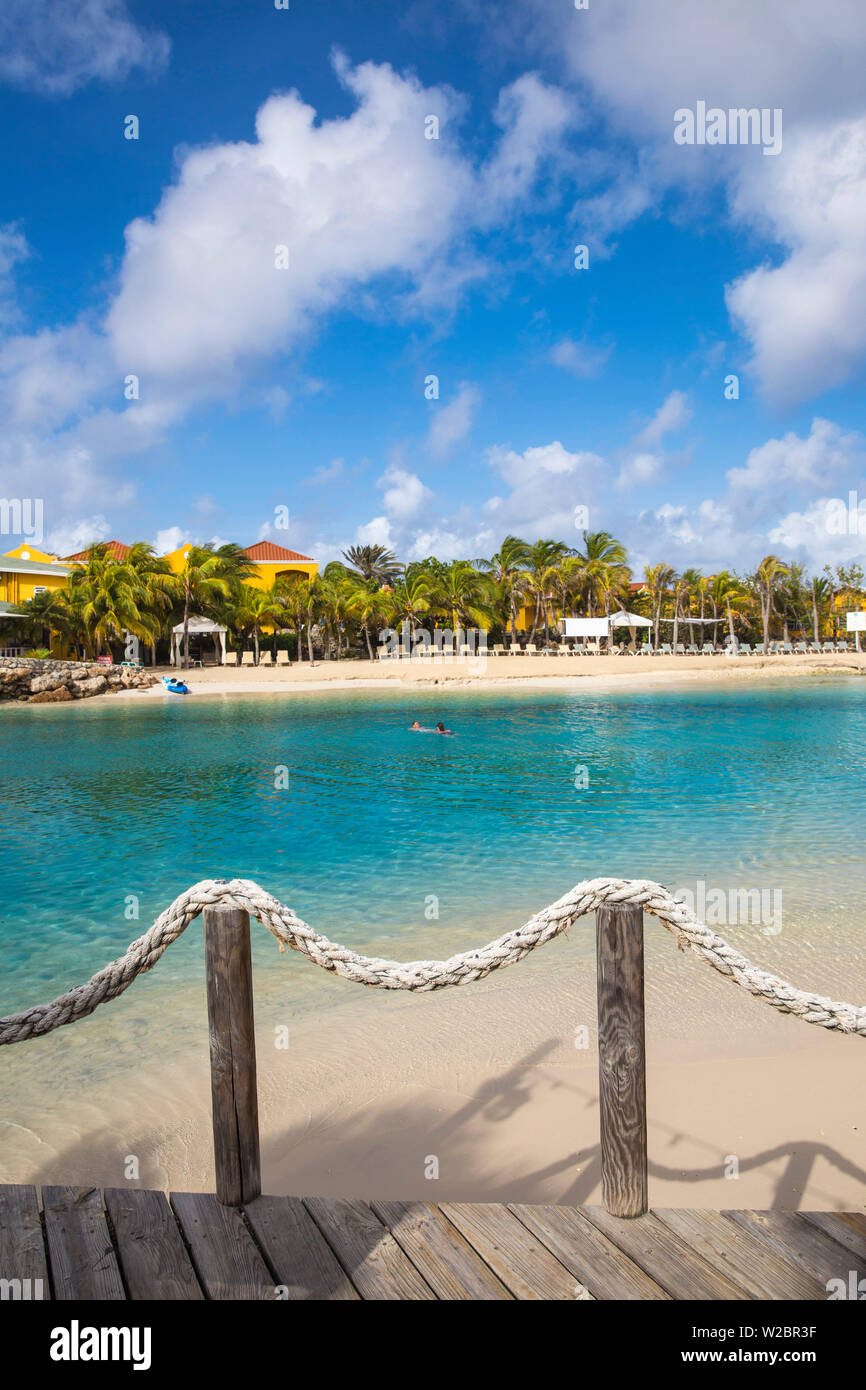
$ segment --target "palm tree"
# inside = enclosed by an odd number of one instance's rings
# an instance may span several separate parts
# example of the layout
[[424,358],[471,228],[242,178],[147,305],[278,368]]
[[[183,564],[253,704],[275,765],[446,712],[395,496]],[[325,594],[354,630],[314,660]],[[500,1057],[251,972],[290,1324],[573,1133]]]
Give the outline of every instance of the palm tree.
[[428,575],[410,566],[402,579],[385,598],[384,610],[390,620],[390,624],[395,628],[404,621],[408,622],[412,629],[430,610],[434,584]]
[[528,548],[527,563],[528,578],[527,587],[529,593],[535,600],[534,614],[529,641],[532,644],[541,621],[543,603],[546,630],[549,624],[547,585],[547,577],[552,567],[566,556],[573,553],[572,549],[563,542],[539,539],[536,543]]
[[141,610],[148,632],[152,666],[156,666],[156,644],[172,606],[172,569],[165,559],[157,556],[153,546],[142,542],[132,544],[126,561],[135,572],[142,590]]
[[517,536],[509,535],[503,541],[498,552],[489,559],[479,559],[474,562],[476,568],[487,575],[491,581],[502,593],[508,604],[510,641],[513,646],[516,639],[517,599],[524,590],[528,582],[527,569],[530,553],[530,546]]
[[402,572],[403,568],[391,550],[380,544],[374,545],[352,545],[342,554],[350,569],[366,580],[373,580],[378,587],[392,583]]
[[830,578],[813,576],[808,590],[812,608],[813,635],[815,642],[820,642],[820,614],[829,604],[833,591],[833,586]]
[[716,646],[717,638],[718,614],[723,607],[726,611],[728,624],[730,644],[736,651],[735,619],[742,617],[741,606],[746,598],[746,593],[740,581],[728,571],[721,571],[712,578],[709,590],[709,595],[713,610],[713,642]]
[[770,618],[774,611],[774,596],[781,583],[789,575],[789,568],[778,557],[771,555],[763,559],[754,574],[753,580],[760,599],[763,634],[763,654],[767,653],[768,647]]
[[482,627],[490,618],[490,590],[484,576],[469,562],[464,560],[453,560],[446,568],[444,573],[433,590],[433,601],[454,625],[455,629],[460,626]]
[[609,617],[611,594],[626,587],[631,574],[627,566],[627,553],[623,544],[604,531],[596,532],[583,531],[583,550],[577,553],[582,579],[582,587],[587,603],[587,616],[593,618],[596,601],[600,607],[604,601],[606,613]]
[[75,592],[86,637],[86,643],[94,657],[99,656],[104,645],[111,652],[111,643],[121,641],[126,631],[146,641],[149,629],[140,607],[145,598],[145,591],[134,568],[126,561],[114,560],[105,544],[99,543],[90,547],[85,560],[77,564],[69,576],[69,587]]
[[671,586],[676,580],[676,574],[672,567],[666,563],[662,562],[653,567],[647,566],[645,570],[645,584],[650,596],[654,635],[653,646],[654,650],[658,650],[659,640],[659,631],[663,602]]
[[365,640],[369,659],[375,659],[370,637],[370,623],[384,621],[385,606],[388,596],[376,589],[371,581],[366,581],[356,576],[354,584],[350,588],[348,598],[348,611],[361,625]]
[[225,545],[216,550],[211,545],[201,546],[192,545],[186,553],[184,566],[180,573],[174,576],[169,591],[183,606],[183,645],[182,668],[187,669],[189,661],[189,620],[193,611],[203,613],[221,597],[229,596],[233,583],[247,577],[254,568],[245,553],[233,545]]

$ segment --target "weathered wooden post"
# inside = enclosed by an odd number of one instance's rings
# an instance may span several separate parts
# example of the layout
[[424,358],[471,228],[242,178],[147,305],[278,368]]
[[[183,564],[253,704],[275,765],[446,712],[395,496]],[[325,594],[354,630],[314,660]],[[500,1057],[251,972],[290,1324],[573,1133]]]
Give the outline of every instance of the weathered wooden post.
[[605,1207],[613,1216],[636,1217],[648,1211],[647,1167],[646,1072],[644,1014],[643,910],[636,905],[611,905],[597,910],[597,976],[602,1194]]
[[219,905],[203,909],[211,1067],[214,1147],[217,1198],[224,1204],[236,1206],[260,1196],[261,1186],[253,996],[249,915],[245,910]]

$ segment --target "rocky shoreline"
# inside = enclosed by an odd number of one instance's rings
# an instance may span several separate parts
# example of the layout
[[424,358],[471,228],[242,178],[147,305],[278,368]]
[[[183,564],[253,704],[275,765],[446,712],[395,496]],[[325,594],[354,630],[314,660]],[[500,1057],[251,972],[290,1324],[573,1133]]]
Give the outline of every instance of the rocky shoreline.
[[141,669],[127,666],[33,658],[8,658],[0,658],[0,701],[16,700],[31,703],[57,703],[125,690],[149,688],[157,683],[157,678]]

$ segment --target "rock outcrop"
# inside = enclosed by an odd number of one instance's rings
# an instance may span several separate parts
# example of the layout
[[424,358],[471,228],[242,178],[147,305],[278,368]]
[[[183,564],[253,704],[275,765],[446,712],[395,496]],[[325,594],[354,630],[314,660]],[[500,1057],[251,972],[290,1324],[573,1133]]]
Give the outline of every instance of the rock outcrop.
[[156,684],[157,678],[140,668],[94,663],[32,658],[8,658],[0,658],[0,700],[15,700],[33,703],[58,703],[121,690],[147,688]]

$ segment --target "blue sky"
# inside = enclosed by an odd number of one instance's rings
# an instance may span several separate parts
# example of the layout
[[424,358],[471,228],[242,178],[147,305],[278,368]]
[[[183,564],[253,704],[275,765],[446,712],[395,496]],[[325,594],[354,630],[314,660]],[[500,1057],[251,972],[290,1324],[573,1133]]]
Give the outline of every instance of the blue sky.
[[[834,535],[826,520],[832,499],[865,496],[863,383],[866,354],[866,88],[866,12],[857,0],[826,0],[819,29],[807,0],[715,5],[688,0],[525,1],[441,0],[435,5],[292,0],[288,12],[267,3],[7,0],[0,22],[0,173],[0,493],[44,499],[46,542],[62,554],[98,538],[147,538],[164,549],[185,539],[274,539],[327,562],[354,540],[385,541],[403,558],[491,554],[505,533],[579,540],[574,508],[627,542],[634,563],[748,567],[770,550],[813,567],[864,557],[864,534]],[[782,151],[740,144],[681,146],[673,140],[676,110],[698,105],[782,110]],[[589,247],[589,269],[574,269],[575,245]],[[289,507],[290,530],[274,529],[275,508]],[[124,119],[138,116],[139,139],[124,139]],[[124,399],[127,376],[139,377],[139,399]],[[739,376],[739,399],[723,394],[729,373]],[[429,376],[439,377],[439,399],[424,398]],[[438,140],[424,138],[429,115],[439,119]],[[275,266],[275,247],[287,246],[288,269]]]

